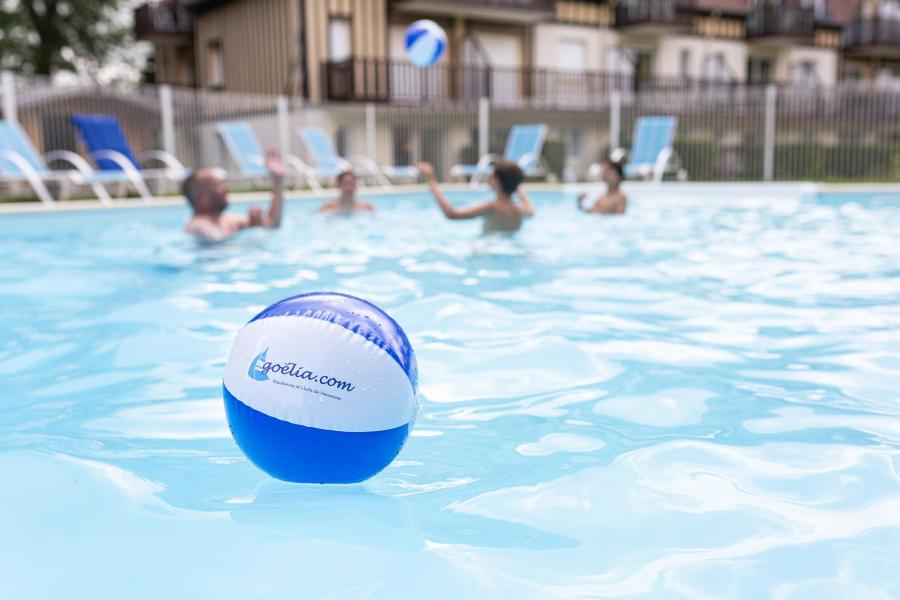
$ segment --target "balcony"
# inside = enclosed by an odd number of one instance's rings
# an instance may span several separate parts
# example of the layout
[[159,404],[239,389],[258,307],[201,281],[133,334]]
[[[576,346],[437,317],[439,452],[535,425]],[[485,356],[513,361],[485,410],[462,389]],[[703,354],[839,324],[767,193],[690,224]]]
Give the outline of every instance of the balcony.
[[615,6],[615,24],[617,28],[633,30],[638,29],[646,33],[658,32],[662,33],[661,29],[682,28],[690,28],[692,24],[692,13],[694,9],[694,2],[690,0],[622,0]]
[[858,20],[844,26],[843,43],[846,52],[855,56],[861,56],[889,58],[900,58],[900,20],[880,19],[876,18],[867,20]]
[[187,42],[191,39],[193,28],[191,14],[183,4],[174,0],[163,0],[165,1],[140,6],[134,12],[134,30],[136,39],[159,42]]
[[552,17],[555,13],[555,0],[389,0],[389,5],[392,11],[440,16],[456,16],[505,22],[518,22],[522,23],[533,22]]
[[616,91],[624,96],[647,91],[694,91],[698,98],[722,98],[734,93],[738,86],[732,82],[688,79],[683,77],[658,77],[642,78],[629,74],[594,72],[574,72],[558,70],[501,68],[464,65],[438,65],[423,69],[406,62],[377,59],[352,59],[347,61],[321,64],[323,96],[325,100],[352,102],[378,102],[399,105],[452,105],[472,103],[483,97],[489,99],[494,106],[513,108],[550,108],[566,110],[595,110],[609,102],[611,92]]
[[748,16],[746,29],[748,38],[762,39],[777,42],[779,38],[786,41],[795,40],[807,41],[813,39],[816,27],[816,18],[813,8],[790,5],[775,5],[764,3],[755,7]]

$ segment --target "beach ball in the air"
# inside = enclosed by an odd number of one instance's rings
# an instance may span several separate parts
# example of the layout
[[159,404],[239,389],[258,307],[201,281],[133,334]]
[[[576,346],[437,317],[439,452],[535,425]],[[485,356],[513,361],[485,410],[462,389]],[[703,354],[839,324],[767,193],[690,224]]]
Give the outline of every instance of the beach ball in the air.
[[223,392],[228,423],[237,444],[252,462],[273,477],[287,481],[310,483],[351,483],[366,480],[385,468],[399,453],[412,428],[416,410],[417,367],[413,350],[403,330],[390,316],[371,303],[352,296],[335,293],[311,293],[287,298],[266,308],[243,327],[237,335],[225,369]]
[[447,46],[447,39],[444,30],[433,21],[425,19],[416,21],[407,28],[405,38],[405,52],[412,63],[420,67],[427,67],[437,63]]

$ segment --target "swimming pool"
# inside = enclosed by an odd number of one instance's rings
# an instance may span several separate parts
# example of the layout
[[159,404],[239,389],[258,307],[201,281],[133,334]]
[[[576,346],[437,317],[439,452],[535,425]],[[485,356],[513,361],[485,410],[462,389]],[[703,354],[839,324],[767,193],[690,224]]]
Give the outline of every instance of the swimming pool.
[[[536,191],[538,214],[516,238],[480,238],[477,223],[446,223],[422,193],[377,198],[378,214],[349,219],[317,217],[314,202],[289,202],[281,231],[251,231],[219,246],[200,246],[180,233],[187,214],[183,207],[0,216],[0,499],[0,596],[7,598],[268,598],[829,597],[900,597],[900,241],[900,198],[879,196],[633,200],[628,216],[602,219],[577,215],[572,196]],[[281,297],[322,288],[366,297],[387,309],[409,333],[419,359],[422,407],[415,432],[396,462],[369,483],[350,487],[295,486],[272,480],[247,462],[228,435],[219,389],[232,336],[258,310]]]

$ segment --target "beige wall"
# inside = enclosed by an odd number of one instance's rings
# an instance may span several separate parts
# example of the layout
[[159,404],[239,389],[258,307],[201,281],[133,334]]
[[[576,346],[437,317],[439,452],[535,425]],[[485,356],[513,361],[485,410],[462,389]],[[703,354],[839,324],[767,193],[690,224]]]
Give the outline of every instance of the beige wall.
[[560,42],[564,40],[575,40],[584,44],[586,48],[586,71],[602,71],[604,67],[604,58],[609,47],[614,47],[618,42],[618,36],[616,32],[605,28],[547,23],[535,25],[534,36],[534,63],[537,68],[546,69],[560,69],[565,67],[559,64],[558,49]]
[[166,84],[180,86],[190,86],[195,84],[193,75],[194,55],[190,46],[178,46],[170,44],[157,44],[155,48],[155,83],[160,84]]
[[307,52],[305,59],[309,78],[308,87],[310,98],[314,100],[320,99],[322,94],[322,85],[321,65],[328,60],[328,24],[331,17],[350,18],[352,33],[352,55],[357,58],[375,58],[382,59],[387,57],[387,17],[386,0],[310,0],[305,3],[305,32]]
[[730,40],[692,36],[673,36],[661,38],[655,56],[655,74],[662,76],[681,76],[681,51],[686,50],[690,52],[690,58],[688,76],[694,78],[700,78],[704,77],[703,66],[705,57],[721,53],[730,74],[738,81],[746,81],[747,59],[747,45],[741,41]]
[[224,90],[272,94],[291,92],[292,82],[291,64],[296,64],[299,52],[295,27],[299,20],[296,0],[238,0],[220,6],[215,10],[197,15],[195,22],[195,59],[198,86],[207,87],[210,83],[208,52],[209,45],[217,41],[221,43],[224,67]]
[[836,84],[838,73],[838,54],[836,50],[830,49],[796,46],[780,49],[775,57],[774,66],[774,79],[779,82],[789,82],[791,77],[791,70],[792,66],[804,61],[811,61],[815,63],[821,84],[825,87],[832,87]]

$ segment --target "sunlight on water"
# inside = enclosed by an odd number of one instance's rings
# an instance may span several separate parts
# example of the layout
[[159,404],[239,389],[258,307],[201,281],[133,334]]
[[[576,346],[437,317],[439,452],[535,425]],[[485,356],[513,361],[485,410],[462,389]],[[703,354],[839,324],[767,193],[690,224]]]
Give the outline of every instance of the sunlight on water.
[[[187,211],[177,208],[2,217],[0,224],[0,371],[5,385],[0,406],[0,598],[185,598],[530,598],[575,597],[900,598],[900,250],[900,198],[854,196],[765,200],[634,199],[625,218],[591,218],[574,213],[572,197],[535,192],[539,214],[518,237],[480,238],[476,223],[447,223],[421,194],[378,198],[378,214],[350,219],[318,217],[313,203],[291,202],[281,231],[251,231],[218,246],[198,245],[180,232]],[[256,312],[282,297],[312,290],[336,290],[374,300],[407,330],[419,359],[422,405],[415,431],[397,461],[368,483],[350,487],[298,486],[272,480],[248,463],[230,438],[220,397],[222,371],[234,334]]]

